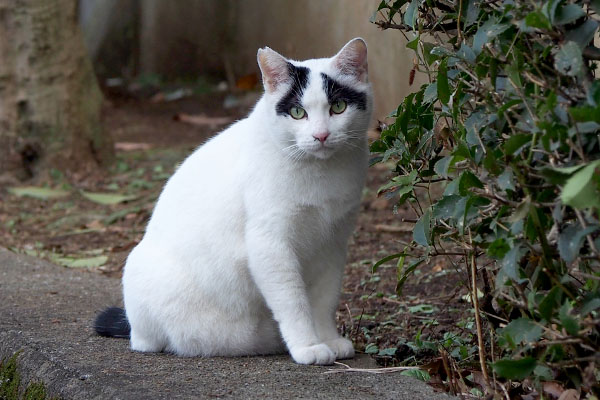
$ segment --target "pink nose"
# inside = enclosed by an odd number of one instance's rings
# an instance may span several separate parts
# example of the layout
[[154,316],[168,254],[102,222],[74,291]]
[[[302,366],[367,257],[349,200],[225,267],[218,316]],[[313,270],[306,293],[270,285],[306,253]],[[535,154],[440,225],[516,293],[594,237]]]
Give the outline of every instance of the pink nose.
[[324,143],[330,134],[329,132],[321,132],[323,133],[313,134],[313,136],[314,138],[322,143]]

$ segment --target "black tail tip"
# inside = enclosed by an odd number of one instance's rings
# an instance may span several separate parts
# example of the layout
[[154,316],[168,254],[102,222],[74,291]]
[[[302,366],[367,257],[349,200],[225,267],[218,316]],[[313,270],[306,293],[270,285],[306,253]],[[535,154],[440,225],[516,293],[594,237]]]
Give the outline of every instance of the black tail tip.
[[97,316],[93,327],[98,335],[107,337],[124,338],[130,338],[130,327],[124,309],[116,307],[109,307],[103,311]]

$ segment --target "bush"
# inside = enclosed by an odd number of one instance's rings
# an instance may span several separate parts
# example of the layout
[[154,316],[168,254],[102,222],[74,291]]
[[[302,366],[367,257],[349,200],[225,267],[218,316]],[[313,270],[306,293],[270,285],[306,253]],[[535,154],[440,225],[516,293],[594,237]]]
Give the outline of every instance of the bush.
[[481,368],[488,390],[502,392],[496,377],[518,381],[528,380],[541,393],[542,382],[558,381],[583,393],[599,395],[600,325],[600,84],[597,62],[600,58],[600,50],[592,45],[600,24],[600,1],[485,1],[383,0],[372,20],[383,29],[398,29],[408,40],[407,47],[415,51],[415,67],[408,79],[413,80],[415,71],[426,74],[429,82],[407,96],[392,115],[393,123],[383,127],[380,139],[372,143],[373,162],[395,162],[395,175],[379,192],[396,197],[398,203],[409,202],[417,215],[411,245],[386,260],[413,258],[400,275],[404,281],[417,264],[435,257],[460,257],[459,263],[471,275],[471,293],[484,292],[483,298],[473,295]]

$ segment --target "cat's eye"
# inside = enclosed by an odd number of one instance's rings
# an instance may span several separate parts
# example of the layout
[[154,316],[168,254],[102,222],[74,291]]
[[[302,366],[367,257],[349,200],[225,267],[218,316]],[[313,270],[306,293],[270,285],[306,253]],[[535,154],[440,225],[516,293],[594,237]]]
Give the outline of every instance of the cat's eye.
[[332,113],[336,114],[340,114],[344,112],[347,106],[347,103],[343,100],[337,100],[331,104],[331,108],[330,109]]
[[293,118],[298,120],[304,118],[306,115],[306,113],[304,109],[300,107],[294,106],[292,106],[289,111],[289,113]]

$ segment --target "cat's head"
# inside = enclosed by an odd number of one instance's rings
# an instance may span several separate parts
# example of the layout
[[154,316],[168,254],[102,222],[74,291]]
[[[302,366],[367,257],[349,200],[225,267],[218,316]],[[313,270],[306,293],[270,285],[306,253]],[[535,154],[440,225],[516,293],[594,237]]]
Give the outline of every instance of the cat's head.
[[370,121],[372,106],[372,97],[370,84],[368,80],[367,47],[363,39],[357,38],[347,43],[336,55],[330,58],[308,60],[300,62],[287,59],[269,48],[259,49],[257,56],[262,75],[268,111],[278,129],[273,129],[273,140],[291,159],[302,159],[310,156],[326,160],[338,151],[355,149],[364,147],[366,131]]

